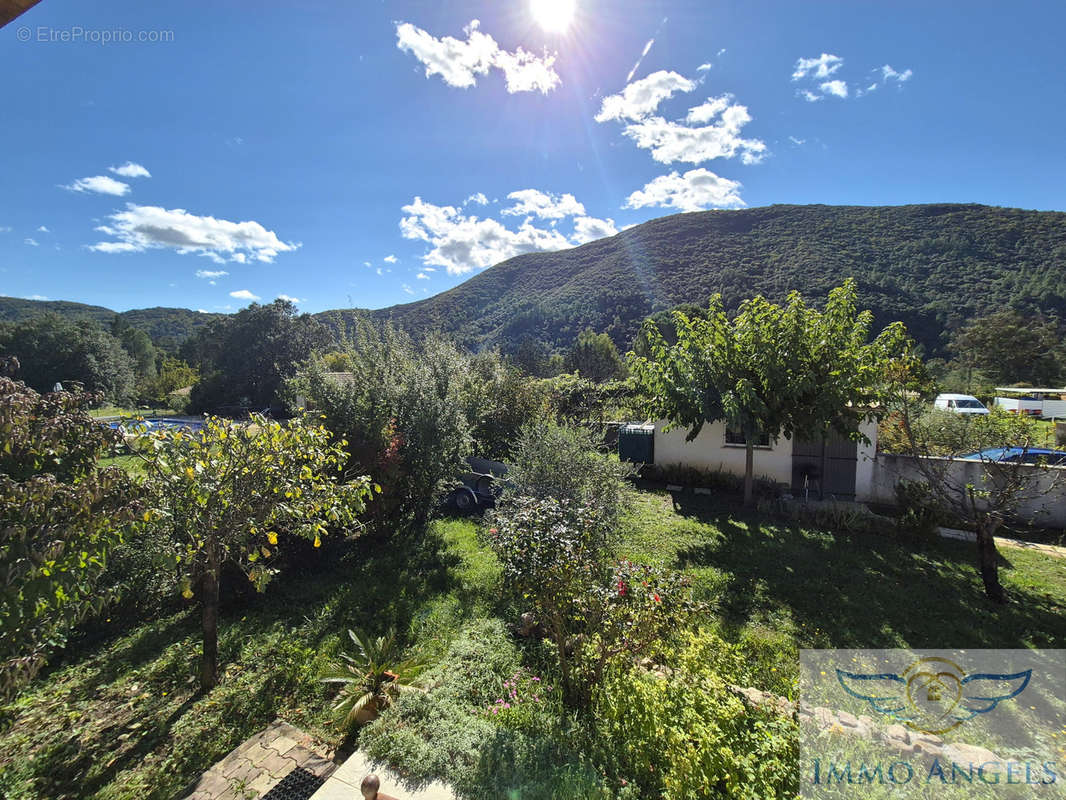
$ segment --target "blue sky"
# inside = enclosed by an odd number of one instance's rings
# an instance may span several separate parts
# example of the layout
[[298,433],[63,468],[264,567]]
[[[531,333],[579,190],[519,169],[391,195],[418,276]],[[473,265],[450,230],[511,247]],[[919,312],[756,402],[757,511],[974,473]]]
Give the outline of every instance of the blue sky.
[[1061,33],[1066,27],[1066,5],[1056,2],[916,3],[596,0],[252,3],[173,4],[46,0],[0,31],[0,74],[4,74],[0,219],[0,295],[74,300],[123,309],[161,305],[223,311],[285,294],[307,311],[408,302],[452,287],[517,252],[568,247],[677,211],[786,203],[895,204],[947,201],[1062,210],[1066,168],[1062,139],[1066,114]]

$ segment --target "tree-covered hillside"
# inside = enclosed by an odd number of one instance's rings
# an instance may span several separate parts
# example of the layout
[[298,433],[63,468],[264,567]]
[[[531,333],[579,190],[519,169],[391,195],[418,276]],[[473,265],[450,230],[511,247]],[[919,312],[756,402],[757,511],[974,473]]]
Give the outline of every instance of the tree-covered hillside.
[[[721,291],[728,309],[757,292],[779,302],[792,289],[815,301],[849,277],[857,279],[862,305],[875,311],[878,325],[901,319],[931,353],[942,348],[945,332],[974,316],[1008,308],[1066,316],[1066,213],[1029,211],[973,205],[924,205],[887,207],[782,206],[680,214],[649,221],[613,237],[562,252],[525,254],[494,266],[453,289],[425,300],[371,312],[377,320],[391,319],[413,333],[439,327],[471,345],[496,344],[509,349],[528,335],[559,348],[568,346],[585,327],[608,332],[620,346],[628,346],[643,317],[683,303],[705,304],[710,294]],[[323,320],[335,324],[351,316],[351,312],[325,312]]]
[[[815,303],[850,276],[857,280],[862,305],[874,310],[879,325],[902,319],[931,355],[940,352],[949,338],[946,334],[973,318],[1006,309],[1066,318],[1066,213],[947,204],[888,207],[788,206],[679,214],[653,220],[611,237],[565,251],[521,255],[479,273],[453,289],[421,301],[374,311],[334,310],[315,315],[337,333],[349,330],[357,316],[393,321],[414,335],[441,329],[471,347],[496,346],[512,352],[525,340],[536,340],[559,352],[569,347],[583,329],[607,332],[621,349],[627,348],[645,316],[683,304],[705,305],[709,296],[720,291],[729,310],[758,292],[777,302],[796,289]],[[156,344],[171,349],[215,317],[184,309],[156,308],[122,313],[129,324],[148,333]],[[48,310],[110,322],[115,312],[97,306],[0,298],[0,320],[21,320]]]
[[117,316],[132,328],[141,330],[148,334],[154,345],[171,351],[220,314],[206,314],[183,308],[156,307],[119,312],[100,306],[64,301],[42,301],[0,296],[0,322],[24,322],[47,313],[55,313],[72,320],[89,319],[108,327]]

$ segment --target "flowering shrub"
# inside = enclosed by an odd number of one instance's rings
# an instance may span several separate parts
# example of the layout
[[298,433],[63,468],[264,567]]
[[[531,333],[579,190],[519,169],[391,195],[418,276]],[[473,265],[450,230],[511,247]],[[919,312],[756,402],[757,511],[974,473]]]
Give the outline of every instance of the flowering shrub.
[[556,705],[558,698],[554,687],[548,682],[522,667],[503,683],[502,697],[497,698],[484,712],[497,724],[510,729],[533,732],[543,728],[539,716]]
[[549,499],[517,497],[492,518],[485,537],[502,564],[504,585],[509,586],[517,601],[527,607],[555,645],[563,698],[569,706],[583,707],[588,705],[590,687],[599,682],[608,664],[623,656],[636,656],[664,637],[683,628],[691,612],[688,579],[679,573],[624,561],[612,566],[603,517],[597,509]]

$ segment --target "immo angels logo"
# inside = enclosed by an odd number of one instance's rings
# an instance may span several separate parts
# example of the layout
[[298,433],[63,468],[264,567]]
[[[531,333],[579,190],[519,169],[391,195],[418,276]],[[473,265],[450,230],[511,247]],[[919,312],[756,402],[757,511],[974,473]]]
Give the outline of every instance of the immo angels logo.
[[1014,698],[1023,692],[1030,682],[1032,669],[1011,674],[981,673],[967,674],[959,665],[949,659],[937,657],[923,657],[915,661],[900,674],[892,673],[865,674],[836,670],[839,682],[849,694],[867,702],[874,711],[893,718],[915,731],[931,734],[942,734],[955,728],[978,715],[992,712],[1000,702]]

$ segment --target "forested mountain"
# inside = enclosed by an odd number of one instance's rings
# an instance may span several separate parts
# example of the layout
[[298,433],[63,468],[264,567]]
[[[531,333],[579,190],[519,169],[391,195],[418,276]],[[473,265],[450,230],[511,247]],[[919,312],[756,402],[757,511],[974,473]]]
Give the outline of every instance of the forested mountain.
[[[566,348],[585,327],[608,333],[621,349],[627,348],[641,321],[648,315],[685,303],[705,304],[710,294],[721,291],[728,308],[759,292],[780,301],[793,289],[816,301],[849,276],[857,279],[862,304],[875,312],[879,325],[902,319],[931,354],[940,350],[946,340],[943,334],[971,318],[1007,308],[1066,317],[1066,213],[948,204],[887,207],[803,206],[781,205],[750,209],[677,214],[638,225],[615,236],[569,250],[518,256],[477,274],[455,288],[421,301],[369,312],[342,310],[322,312],[316,317],[340,331],[360,313],[379,321],[391,320],[416,335],[435,328],[450,333],[467,345],[512,348],[530,336],[552,348]],[[157,308],[122,313],[129,324],[147,331],[158,344],[165,336],[180,341],[214,317],[182,309]],[[97,306],[0,298],[0,319],[20,319],[45,309],[109,321],[114,313]]]
[[154,344],[168,350],[173,350],[198,330],[220,314],[203,313],[183,308],[156,307],[119,312],[100,306],[64,301],[42,301],[8,297],[0,297],[0,322],[24,322],[45,313],[56,313],[71,320],[90,319],[108,327],[117,316],[131,327],[142,330],[148,334]]
[[[414,333],[437,326],[472,344],[512,346],[527,334],[557,348],[569,345],[584,327],[608,332],[620,347],[628,346],[643,317],[685,303],[705,304],[710,294],[721,291],[728,308],[759,292],[778,301],[793,289],[816,301],[849,276],[857,279],[861,303],[874,311],[879,325],[902,319],[931,353],[944,344],[943,333],[970,318],[1008,307],[1066,317],[1066,213],[1029,211],[973,205],[920,205],[893,207],[780,206],[680,214],[653,220],[611,237],[565,251],[522,255],[494,266],[449,291],[422,301],[372,312],[376,319],[391,319]],[[322,315],[334,319],[346,316],[342,311]]]

